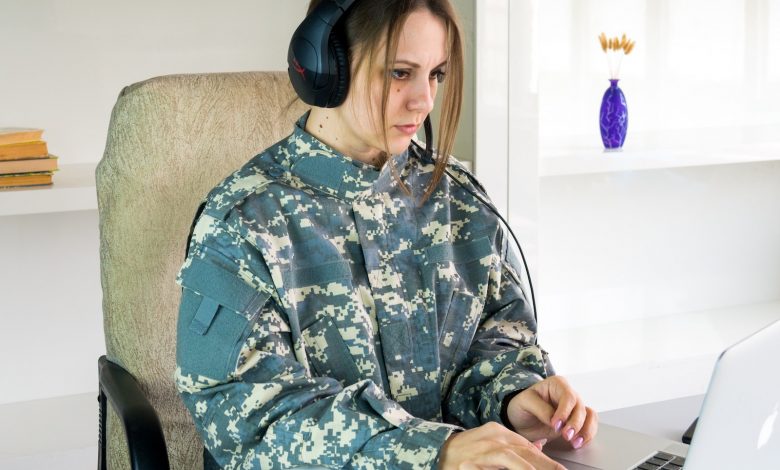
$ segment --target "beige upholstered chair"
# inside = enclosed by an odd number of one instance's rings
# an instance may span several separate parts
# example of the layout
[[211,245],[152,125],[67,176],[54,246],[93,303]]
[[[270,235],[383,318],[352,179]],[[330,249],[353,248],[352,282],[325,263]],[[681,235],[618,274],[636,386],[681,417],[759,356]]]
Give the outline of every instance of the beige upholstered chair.
[[[285,72],[246,72],[240,73],[178,75],[158,77],[128,86],[122,90],[112,113],[104,156],[96,170],[100,225],[100,246],[104,325],[108,360],[121,366],[135,377],[140,389],[156,411],[164,434],[170,469],[201,469],[202,447],[189,415],[177,395],[172,378],[175,366],[175,328],[181,292],[174,278],[183,260],[190,226],[201,198],[222,179],[253,156],[291,132],[295,120],[306,110],[300,100],[286,110],[294,95]],[[106,433],[108,469],[129,468],[129,455],[122,423],[111,410]],[[131,394],[133,380],[117,382],[115,376],[103,378],[104,360],[101,364],[101,390],[106,389],[110,404],[116,407],[121,394]],[[127,439],[146,439],[153,434],[133,428],[127,432]],[[124,407],[127,416],[145,416],[139,405],[131,404]]]

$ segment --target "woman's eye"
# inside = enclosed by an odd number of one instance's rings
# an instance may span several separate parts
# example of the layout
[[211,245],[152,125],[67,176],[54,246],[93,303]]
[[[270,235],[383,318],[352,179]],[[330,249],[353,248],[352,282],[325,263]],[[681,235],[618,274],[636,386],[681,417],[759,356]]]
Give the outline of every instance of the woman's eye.
[[438,70],[440,71],[434,71],[431,76],[431,79],[436,79],[438,83],[442,83],[444,80],[446,76],[446,72],[442,71]]
[[405,70],[399,69],[394,69],[391,71],[391,75],[393,79],[404,80],[402,79],[408,78],[409,74],[409,72]]

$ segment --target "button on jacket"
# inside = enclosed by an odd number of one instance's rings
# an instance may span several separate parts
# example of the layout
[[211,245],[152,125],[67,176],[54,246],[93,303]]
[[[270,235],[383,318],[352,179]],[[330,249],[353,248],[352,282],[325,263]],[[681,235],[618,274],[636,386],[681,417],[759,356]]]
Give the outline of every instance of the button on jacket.
[[[447,168],[460,185],[445,174],[430,199],[418,206],[435,167],[414,142],[402,155],[392,157],[380,170],[342,155],[304,131],[308,112],[296,123],[293,134],[253,158],[209,193],[194,224],[187,255],[176,281],[183,287],[178,323],[176,384],[209,451],[223,468],[286,468],[305,465],[332,468],[435,468],[441,446],[451,433],[500,419],[503,398],[552,374],[545,352],[535,344],[536,323],[517,276],[521,266],[496,216],[461,185],[487,198],[481,185],[452,157]],[[398,185],[394,173],[411,189],[411,196]]]

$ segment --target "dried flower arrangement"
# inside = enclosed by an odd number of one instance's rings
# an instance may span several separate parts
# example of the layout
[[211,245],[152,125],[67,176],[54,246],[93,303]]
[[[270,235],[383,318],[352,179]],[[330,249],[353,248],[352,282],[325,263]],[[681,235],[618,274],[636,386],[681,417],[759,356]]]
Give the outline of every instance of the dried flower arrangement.
[[608,39],[603,31],[599,37],[598,36],[603,51],[606,53],[611,79],[619,79],[620,67],[624,56],[630,54],[633,50],[635,45],[635,41],[628,39],[625,32],[620,39],[616,37]]

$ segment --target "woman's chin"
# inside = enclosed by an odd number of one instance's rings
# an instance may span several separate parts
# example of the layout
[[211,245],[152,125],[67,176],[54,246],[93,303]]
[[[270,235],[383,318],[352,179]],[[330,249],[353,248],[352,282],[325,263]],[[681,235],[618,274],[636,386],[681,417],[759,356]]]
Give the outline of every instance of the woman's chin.
[[393,155],[397,155],[402,153],[407,150],[407,149],[411,143],[412,137],[410,136],[402,136],[404,137],[399,137],[389,142],[390,146],[390,150]]

